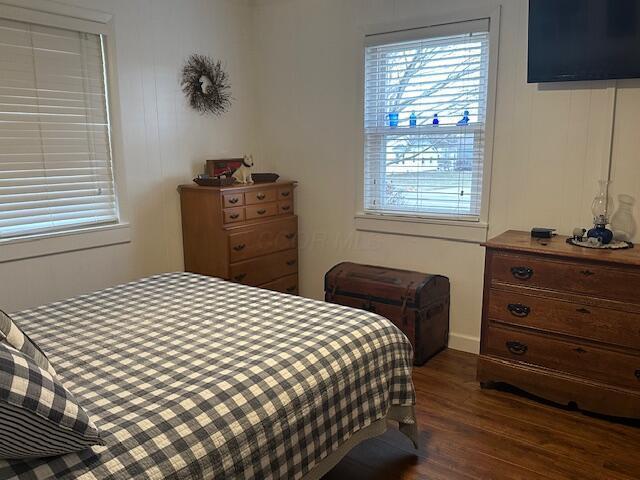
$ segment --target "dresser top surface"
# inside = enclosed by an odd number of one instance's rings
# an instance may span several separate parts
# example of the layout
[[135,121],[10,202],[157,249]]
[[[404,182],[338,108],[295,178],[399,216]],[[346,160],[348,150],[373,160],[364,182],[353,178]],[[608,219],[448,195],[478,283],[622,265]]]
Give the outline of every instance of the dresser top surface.
[[511,230],[489,240],[483,245],[490,249],[504,250],[574,258],[584,260],[640,266],[640,248],[635,248],[616,250],[610,250],[594,249],[576,246],[566,243],[567,236],[557,235],[550,239],[531,238],[530,232]]
[[267,182],[251,184],[236,184],[225,186],[200,186],[194,183],[190,184],[179,185],[178,190],[197,190],[208,191],[231,192],[239,190],[247,191],[264,189],[274,187],[279,187],[296,186],[297,182],[292,180],[279,180],[275,182]]

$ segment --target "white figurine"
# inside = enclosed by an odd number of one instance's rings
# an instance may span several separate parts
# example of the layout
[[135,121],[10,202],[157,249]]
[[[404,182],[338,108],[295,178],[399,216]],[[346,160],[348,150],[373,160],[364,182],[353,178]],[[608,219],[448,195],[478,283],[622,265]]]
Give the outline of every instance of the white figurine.
[[207,76],[203,75],[199,78],[199,84],[200,82],[202,92],[206,95],[207,94],[209,89],[213,84],[211,80],[207,77]]
[[232,176],[238,183],[245,184],[250,184],[254,183],[252,179],[251,172],[251,168],[254,166],[253,155],[245,156],[241,166],[234,172]]

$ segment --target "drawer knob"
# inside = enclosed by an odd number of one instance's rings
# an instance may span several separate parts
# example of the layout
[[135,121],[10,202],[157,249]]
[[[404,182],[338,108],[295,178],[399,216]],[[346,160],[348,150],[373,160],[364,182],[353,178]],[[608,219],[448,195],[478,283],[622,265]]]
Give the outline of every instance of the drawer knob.
[[297,262],[297,260],[290,260],[286,262],[286,265],[289,266],[294,266]]
[[259,215],[262,215],[266,213],[268,211],[265,209],[261,209],[257,211],[258,216]]
[[266,194],[262,193],[258,193],[256,196],[257,199],[260,200],[264,200],[266,198]]
[[518,355],[523,355],[527,352],[528,348],[528,346],[527,345],[520,342],[514,341],[507,341],[506,344],[507,349],[513,354]]
[[640,380],[640,369],[639,369],[635,371],[635,375],[638,380]]
[[511,268],[511,272],[513,276],[517,279],[522,280],[527,280],[532,277],[534,272],[532,268],[524,266],[517,266]]
[[290,210],[291,207],[289,205],[285,205],[280,208],[284,211],[286,211]]
[[290,191],[283,191],[282,193],[281,191],[281,196],[284,197],[288,197],[290,195]]
[[235,276],[234,279],[234,280],[238,281],[238,282],[243,280],[247,275],[246,273],[242,273],[240,274]]
[[508,311],[513,315],[517,317],[527,317],[529,314],[531,310],[528,306],[521,304],[508,304],[507,307]]
[[227,201],[231,204],[235,204],[239,202],[239,198],[238,197],[235,197],[231,198]]
[[583,276],[587,276],[588,277],[596,274],[592,271],[591,270],[585,269],[586,270],[581,270],[580,272]]
[[296,234],[294,233],[288,233],[290,234],[286,234],[285,237],[286,239],[290,240],[294,238]]
[[291,286],[287,288],[286,287],[286,291],[289,293],[291,293],[295,291],[296,290],[296,286]]
[[244,244],[237,244],[239,245],[236,245],[232,248],[237,252],[241,251],[247,246]]
[[576,312],[584,314],[590,314],[591,312],[591,311],[583,307],[581,308],[576,309]]
[[237,213],[233,214],[231,214],[230,217],[230,219],[235,219],[239,218],[240,215]]

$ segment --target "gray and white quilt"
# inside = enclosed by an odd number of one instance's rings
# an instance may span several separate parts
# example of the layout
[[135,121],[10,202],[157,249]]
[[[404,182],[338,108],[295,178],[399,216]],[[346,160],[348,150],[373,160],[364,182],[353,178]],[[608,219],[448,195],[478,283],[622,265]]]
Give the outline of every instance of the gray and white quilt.
[[[172,272],[12,315],[47,354],[63,382],[93,419],[107,445],[43,460],[0,461],[0,478],[111,480],[138,478],[171,479],[302,478],[354,434],[395,410],[411,413],[415,400],[411,377],[412,351],[408,339],[388,321],[371,313],[186,273]],[[402,420],[411,424],[411,414]]]

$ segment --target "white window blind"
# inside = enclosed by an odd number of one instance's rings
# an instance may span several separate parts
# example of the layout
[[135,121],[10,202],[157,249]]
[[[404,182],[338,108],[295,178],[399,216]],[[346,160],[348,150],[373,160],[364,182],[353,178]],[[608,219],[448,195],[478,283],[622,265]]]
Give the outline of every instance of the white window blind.
[[118,215],[112,166],[103,38],[99,35],[36,25],[0,18],[0,238],[13,237],[68,229],[117,221]]
[[488,23],[482,30],[443,36],[430,36],[429,28],[417,33],[423,37],[402,42],[385,39],[383,44],[374,44],[365,48],[365,116],[364,121],[365,141],[364,212],[375,213],[450,218],[477,221],[480,217],[484,152],[489,52]]

